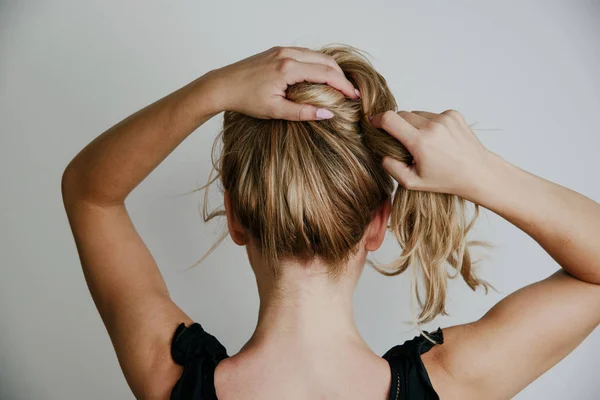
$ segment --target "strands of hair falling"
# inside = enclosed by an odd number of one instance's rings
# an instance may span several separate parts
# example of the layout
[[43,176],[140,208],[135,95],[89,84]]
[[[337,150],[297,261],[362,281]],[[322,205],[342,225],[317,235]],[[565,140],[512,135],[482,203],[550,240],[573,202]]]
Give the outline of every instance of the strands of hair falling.
[[[411,286],[410,301],[413,321],[421,333],[430,340],[419,326],[432,320],[438,315],[446,315],[445,305],[448,279],[461,276],[472,290],[482,285],[487,292],[491,285],[474,274],[469,246],[491,246],[485,242],[465,240],[479,213],[477,204],[472,219],[468,222],[465,215],[467,202],[462,198],[448,194],[412,191],[397,185],[381,165],[384,155],[405,162],[412,162],[412,156],[402,143],[383,130],[373,128],[368,117],[398,107],[384,77],[378,73],[362,51],[350,46],[326,46],[319,51],[334,58],[347,77],[363,95],[359,100],[348,99],[340,92],[325,84],[301,82],[287,88],[286,97],[295,102],[329,109],[335,114],[333,119],[310,121],[260,120],[235,112],[225,111],[222,129],[213,146],[211,158],[216,175],[213,179],[212,170],[205,188],[203,216],[205,222],[226,214],[223,209],[207,213],[208,188],[218,177],[223,189],[228,191],[232,209],[237,219],[256,243],[274,279],[278,279],[282,260],[291,259],[308,262],[317,256],[328,265],[332,280],[342,276],[349,257],[356,251],[373,217],[385,201],[393,200],[388,228],[395,236],[402,250],[397,259],[388,264],[379,264],[369,259],[365,261],[379,272],[388,276],[399,275],[411,266]],[[195,266],[206,258],[227,235],[227,229],[217,241]],[[216,144],[222,140],[221,157],[215,158]],[[420,309],[419,315],[415,315],[415,297]],[[423,290],[419,290],[419,280],[423,285]]]

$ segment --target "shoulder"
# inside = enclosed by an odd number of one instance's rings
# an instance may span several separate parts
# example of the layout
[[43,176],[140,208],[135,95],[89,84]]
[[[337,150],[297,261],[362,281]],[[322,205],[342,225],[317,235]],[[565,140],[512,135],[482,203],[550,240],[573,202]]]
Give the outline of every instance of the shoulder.
[[[481,399],[481,394],[476,381],[471,381],[457,372],[455,362],[455,349],[464,345],[464,341],[470,337],[467,333],[472,329],[470,324],[451,326],[443,328],[444,338],[443,344],[432,347],[430,351],[421,355],[421,361],[430,379],[430,383],[441,399],[448,400],[477,400]],[[468,357],[464,357],[462,362],[476,364],[476,359],[470,360]]]
[[448,381],[465,394],[462,399],[489,397],[492,392],[496,398],[512,398],[569,354],[598,326],[600,305],[600,286],[578,280],[561,269],[544,279],[524,287],[506,296],[478,320],[444,329],[445,343],[440,347],[437,359],[446,372],[438,380]]

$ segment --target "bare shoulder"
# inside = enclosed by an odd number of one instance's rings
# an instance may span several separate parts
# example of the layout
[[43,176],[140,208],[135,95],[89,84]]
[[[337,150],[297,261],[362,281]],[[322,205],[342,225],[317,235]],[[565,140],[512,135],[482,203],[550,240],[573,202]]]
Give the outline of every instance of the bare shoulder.
[[444,344],[434,346],[427,352],[422,354],[421,358],[434,389],[441,399],[448,400],[459,400],[480,399],[478,393],[467,385],[462,384],[462,383],[449,367],[447,360],[450,350],[457,342],[461,341],[466,330],[471,329],[468,324],[464,324],[443,328]]
[[508,295],[494,306],[480,319],[471,323],[443,328],[444,343],[423,354],[422,358],[433,385],[441,398],[448,399],[459,398],[463,399],[480,398],[485,394],[485,399],[510,399],[573,351],[600,324],[600,286],[579,280],[561,269],[546,278],[526,286]]

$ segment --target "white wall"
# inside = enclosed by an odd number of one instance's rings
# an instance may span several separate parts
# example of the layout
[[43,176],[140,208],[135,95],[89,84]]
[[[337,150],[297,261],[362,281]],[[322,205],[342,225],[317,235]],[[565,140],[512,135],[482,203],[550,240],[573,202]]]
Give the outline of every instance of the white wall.
[[[371,52],[375,65],[386,76],[403,109],[440,111],[456,108],[480,128],[498,128],[502,130],[475,131],[489,148],[521,167],[600,201],[600,141],[599,118],[600,98],[600,6],[598,2],[477,2],[351,1],[256,2],[147,1],[37,1],[0,2],[0,172],[2,192],[0,203],[0,399],[132,399],[108,336],[87,290],[60,198],[60,176],[67,163],[87,142],[130,114],[208,71],[279,44],[317,47],[334,41],[350,44]],[[176,302],[224,343],[231,354],[238,351],[254,329],[258,297],[244,250],[227,241],[201,266],[186,273],[178,273],[204,255],[223,224],[203,225],[198,213],[201,195],[176,196],[204,183],[209,171],[209,151],[221,120],[219,115],[188,139],[130,195],[128,206],[137,227],[156,258]],[[558,266],[530,237],[489,211],[480,218],[475,237],[494,242],[498,248],[488,253],[481,271],[502,293],[471,292],[463,282],[453,283],[448,308],[452,316],[435,320],[428,328],[472,321],[513,290],[550,275]],[[410,319],[407,275],[389,279],[367,268],[356,292],[356,315],[360,331],[378,354],[417,334],[402,323]],[[596,330],[568,357],[518,395],[517,399],[600,399],[600,330]],[[399,251],[390,236],[376,258],[389,262]],[[216,195],[210,205],[222,204]]]

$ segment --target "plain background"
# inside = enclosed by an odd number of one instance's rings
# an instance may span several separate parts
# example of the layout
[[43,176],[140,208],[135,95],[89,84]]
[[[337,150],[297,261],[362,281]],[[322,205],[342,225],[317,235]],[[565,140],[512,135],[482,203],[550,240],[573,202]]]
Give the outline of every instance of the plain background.
[[[170,1],[47,1],[0,2],[0,172],[2,187],[0,222],[0,399],[132,399],[110,341],[86,286],[60,197],[60,176],[70,159],[91,140],[127,116],[209,71],[280,44],[316,48],[335,41],[368,50],[376,67],[387,78],[401,109],[439,112],[453,107],[483,130],[475,131],[487,147],[516,165],[600,201],[598,111],[600,107],[600,3],[579,1],[429,2],[375,1],[232,2]],[[180,272],[200,258],[216,239],[225,221],[204,225],[199,215],[202,193],[179,196],[205,183],[210,169],[209,150],[222,122],[222,113],[194,133],[130,195],[127,204],[135,225],[156,258],[176,304],[222,341],[231,355],[238,351],[254,330],[259,300],[244,249],[227,239],[204,263],[186,273]],[[484,251],[479,273],[501,292],[471,292],[462,281],[452,281],[448,305],[449,317],[441,317],[424,327],[428,329],[476,320],[510,292],[552,274],[559,266],[527,235],[490,211],[484,211],[471,238],[491,241],[497,248]],[[387,278],[367,266],[356,292],[356,318],[360,331],[378,355],[419,333],[410,327],[409,275]],[[519,394],[517,399],[600,399],[600,332],[598,328],[569,356]],[[373,258],[387,263],[400,253],[391,235]],[[213,185],[210,207],[221,207],[222,199]]]

